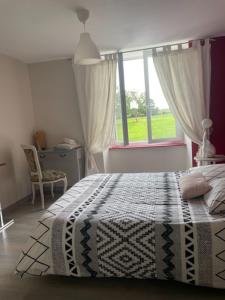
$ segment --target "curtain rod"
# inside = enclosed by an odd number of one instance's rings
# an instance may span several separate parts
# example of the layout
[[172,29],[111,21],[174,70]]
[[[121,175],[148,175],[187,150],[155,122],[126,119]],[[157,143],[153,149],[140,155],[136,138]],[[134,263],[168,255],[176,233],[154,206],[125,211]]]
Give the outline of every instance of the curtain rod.
[[[108,54],[119,53],[127,53],[141,51],[147,50],[151,50],[159,48],[162,48],[168,46],[173,46],[186,44],[190,42],[200,41],[204,41],[207,40],[203,38],[201,39],[197,39],[184,42],[182,42],[171,44],[166,44],[152,47],[140,48],[129,50],[118,50],[114,52],[106,52],[100,55],[102,55],[103,56]],[[215,39],[211,38],[209,38],[210,43],[211,42],[215,41]]]

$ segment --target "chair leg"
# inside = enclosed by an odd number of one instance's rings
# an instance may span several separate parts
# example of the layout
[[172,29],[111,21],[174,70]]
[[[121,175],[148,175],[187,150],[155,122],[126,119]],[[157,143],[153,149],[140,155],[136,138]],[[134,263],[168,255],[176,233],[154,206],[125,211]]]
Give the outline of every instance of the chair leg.
[[64,194],[66,192],[68,183],[67,181],[67,177],[65,177],[64,180]]
[[43,187],[43,183],[39,182],[39,186],[41,198],[42,209],[44,209],[44,194]]
[[52,182],[50,183],[51,187],[51,195],[54,200],[54,183]]
[[35,197],[35,185],[32,181],[32,205],[34,205]]

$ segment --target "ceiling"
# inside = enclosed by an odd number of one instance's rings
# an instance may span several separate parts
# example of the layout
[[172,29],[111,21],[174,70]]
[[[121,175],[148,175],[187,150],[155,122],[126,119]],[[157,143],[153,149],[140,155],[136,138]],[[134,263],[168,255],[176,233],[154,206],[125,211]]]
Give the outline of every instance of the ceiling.
[[168,42],[178,41],[203,37],[221,35],[225,34],[225,0],[0,0],[0,52],[19,59],[25,62],[34,62],[71,57],[77,44],[82,27],[75,15],[73,10],[78,6],[82,6],[90,10],[91,15],[86,27],[94,40],[101,50],[128,49],[167,43]]

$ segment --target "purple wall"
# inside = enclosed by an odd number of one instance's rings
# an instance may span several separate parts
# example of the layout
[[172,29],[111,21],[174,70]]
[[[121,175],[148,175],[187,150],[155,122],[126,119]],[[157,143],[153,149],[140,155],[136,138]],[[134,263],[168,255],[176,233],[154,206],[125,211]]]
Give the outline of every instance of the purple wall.
[[211,97],[210,112],[210,116],[213,122],[213,131],[211,137],[211,142],[215,145],[217,154],[225,154],[225,37],[220,37],[212,42],[211,49],[211,62],[212,66],[211,79]]
[[[213,122],[213,129],[210,140],[216,148],[216,154],[225,154],[225,37],[218,37],[211,43],[211,94],[210,113],[210,117]],[[193,158],[195,156],[198,146],[192,143]]]

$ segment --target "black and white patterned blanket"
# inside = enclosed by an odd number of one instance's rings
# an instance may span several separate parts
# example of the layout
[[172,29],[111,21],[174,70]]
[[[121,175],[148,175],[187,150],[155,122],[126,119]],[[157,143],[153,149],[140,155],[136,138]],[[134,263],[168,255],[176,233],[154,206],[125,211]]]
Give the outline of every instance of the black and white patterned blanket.
[[40,220],[34,233],[30,237],[26,246],[23,250],[16,269],[20,276],[33,275],[37,276],[49,274],[84,277],[107,277],[152,278],[176,280],[197,285],[225,288],[225,215],[210,216],[202,198],[186,201],[180,198],[178,180],[181,173],[138,173],[136,174],[100,174],[87,177],[74,186],[69,190],[47,210]]

